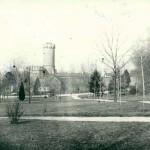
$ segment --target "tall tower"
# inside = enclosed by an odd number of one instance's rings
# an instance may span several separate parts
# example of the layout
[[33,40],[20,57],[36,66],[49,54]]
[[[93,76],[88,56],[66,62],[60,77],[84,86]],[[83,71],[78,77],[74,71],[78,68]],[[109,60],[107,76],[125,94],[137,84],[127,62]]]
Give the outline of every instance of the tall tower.
[[55,74],[55,44],[54,44],[50,42],[46,42],[48,43],[44,44],[43,51],[43,64],[44,68],[48,71],[49,74]]

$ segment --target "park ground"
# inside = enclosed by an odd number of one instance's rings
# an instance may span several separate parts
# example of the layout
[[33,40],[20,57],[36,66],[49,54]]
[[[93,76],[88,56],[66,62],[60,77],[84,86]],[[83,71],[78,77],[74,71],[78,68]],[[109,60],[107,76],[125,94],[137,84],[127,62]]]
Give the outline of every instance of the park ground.
[[108,123],[102,122],[104,123],[90,122],[66,122],[50,121],[28,120],[22,120],[19,124],[15,124],[11,125],[7,120],[0,120],[0,149],[3,150],[148,150],[150,147],[150,123]]
[[[90,122],[86,121],[84,122],[80,121],[76,122],[72,121],[68,122],[64,121],[57,121],[27,120],[22,120],[17,124],[10,124],[9,119],[2,119],[0,122],[0,150],[146,150],[150,149],[150,123],[142,122],[141,123],[135,122]],[[97,116],[150,116],[150,104],[145,104],[143,112],[143,104],[141,103],[142,97],[140,96],[137,97],[133,96],[126,96],[122,97],[122,103],[118,102],[101,102],[94,100],[83,99],[79,99],[75,100],[68,96],[66,98],[65,96],[60,99],[58,98],[33,98],[29,105],[28,100],[22,102],[23,107],[25,116],[89,116],[87,117]],[[6,116],[6,104],[13,102],[13,99],[9,100],[0,103],[0,116]],[[149,96],[147,96],[146,101],[150,100]]]
[[[51,98],[32,98],[32,100],[30,104],[28,103],[28,99],[27,99],[23,102],[22,102],[24,114],[24,116],[86,116],[90,117],[95,116],[150,116],[150,104],[145,103],[143,108],[143,103],[141,103],[142,99],[142,96],[122,96],[122,102],[118,101],[117,103],[112,100],[110,101],[112,102],[100,102],[96,100],[83,99],[73,99],[73,98],[69,96],[65,96],[60,98],[53,97]],[[6,106],[7,104],[12,102],[13,100],[14,99],[10,99],[4,101],[0,103],[0,116],[6,116]],[[145,98],[146,101],[150,101],[150,95]]]

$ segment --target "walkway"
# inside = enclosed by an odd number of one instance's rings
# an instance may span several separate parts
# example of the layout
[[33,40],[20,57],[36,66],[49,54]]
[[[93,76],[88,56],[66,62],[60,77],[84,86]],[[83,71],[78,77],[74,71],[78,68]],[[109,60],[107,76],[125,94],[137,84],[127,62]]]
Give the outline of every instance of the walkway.
[[[77,100],[81,100],[92,101],[105,102],[114,102],[114,100],[100,99],[101,98],[97,99],[87,98],[82,98],[79,96],[86,95],[94,95],[91,93],[74,93],[70,94],[60,94],[62,95],[59,94],[56,96],[61,97],[68,96],[69,98],[69,96],[73,98],[71,99]],[[121,101],[121,103],[127,102],[125,101]],[[120,101],[116,101],[119,103],[120,103]]]
[[69,98],[69,96],[76,100],[80,100],[82,99],[78,96],[85,95],[91,95],[91,93],[73,93],[71,94],[60,94],[62,95],[58,94],[57,96],[62,96],[60,97],[68,96]]
[[[47,116],[24,116],[26,117],[22,117],[21,119],[34,120],[43,120],[58,121],[73,121],[88,122],[145,122],[150,123],[150,117],[63,117]],[[0,120],[7,119],[9,118],[6,117],[0,117]]]
[[149,104],[150,104],[150,101],[139,101],[140,103]]

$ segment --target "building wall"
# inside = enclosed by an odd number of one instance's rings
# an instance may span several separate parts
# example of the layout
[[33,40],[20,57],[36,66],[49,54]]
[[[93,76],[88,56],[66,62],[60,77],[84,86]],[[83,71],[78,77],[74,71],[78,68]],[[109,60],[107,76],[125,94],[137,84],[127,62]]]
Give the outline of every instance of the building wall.
[[61,74],[57,74],[57,76],[61,82],[62,92],[67,93],[73,93],[84,92],[88,92],[88,85],[89,77],[88,75],[78,74],[69,74],[67,73],[62,76]]

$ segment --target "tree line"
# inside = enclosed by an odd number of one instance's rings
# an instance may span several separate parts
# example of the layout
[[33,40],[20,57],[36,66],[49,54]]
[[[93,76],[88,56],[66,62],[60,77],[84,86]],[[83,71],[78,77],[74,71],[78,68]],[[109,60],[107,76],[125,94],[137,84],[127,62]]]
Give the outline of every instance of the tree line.
[[[118,91],[119,93],[120,91],[116,88],[114,78],[115,75],[112,72],[111,77],[105,79],[109,80],[109,84],[107,86],[104,80],[105,78],[106,77],[102,77],[100,73],[96,70],[93,70],[95,71],[91,74],[89,84],[89,91],[93,93],[95,97],[103,97],[105,91],[107,91],[111,94],[114,94],[115,89],[116,90],[118,95]],[[132,87],[130,90],[130,81],[131,83],[130,75],[127,69],[121,74],[121,76],[119,70],[117,73],[117,78],[116,83],[119,87],[119,89],[121,89],[121,94],[125,95],[129,93],[131,94],[135,94],[136,93],[132,92]]]

